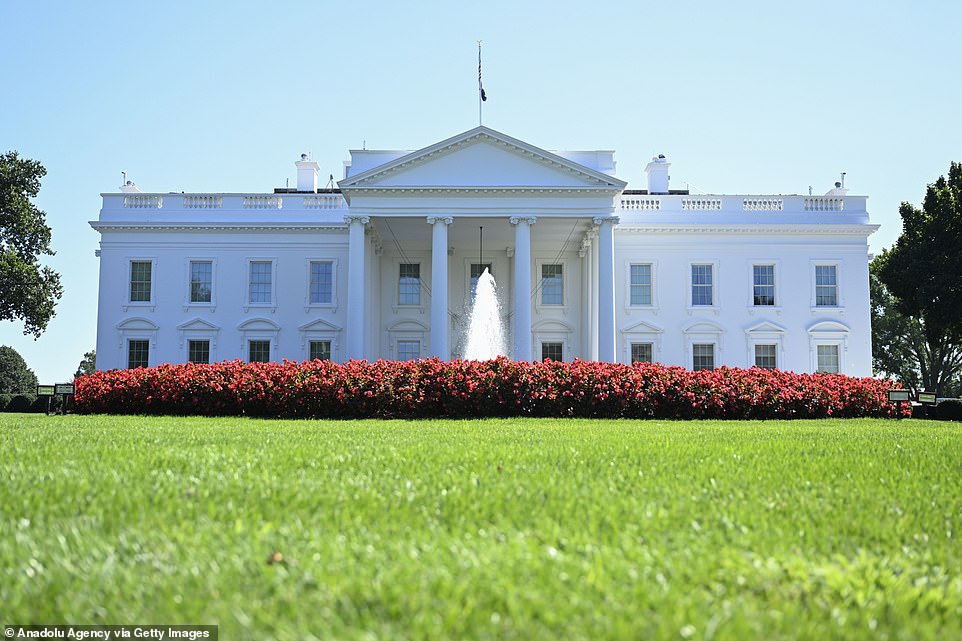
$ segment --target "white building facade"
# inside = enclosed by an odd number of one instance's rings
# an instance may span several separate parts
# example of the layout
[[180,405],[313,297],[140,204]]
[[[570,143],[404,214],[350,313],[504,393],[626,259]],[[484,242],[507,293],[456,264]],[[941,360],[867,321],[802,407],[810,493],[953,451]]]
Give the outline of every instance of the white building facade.
[[840,186],[823,196],[777,195],[694,195],[669,188],[669,163],[660,156],[647,165],[647,189],[633,189],[614,175],[613,151],[549,152],[482,126],[415,152],[353,150],[338,189],[317,189],[317,164],[304,157],[296,163],[297,187],[256,194],[144,193],[130,184],[103,196],[103,208],[92,226],[101,234],[97,364],[101,369],[226,360],[459,358],[474,284],[483,267],[494,274],[513,359],[587,359],[626,363],[643,360],[694,368],[760,366],[805,372],[828,371],[861,376],[872,375],[867,239],[878,227],[869,223],[865,197],[851,196]]

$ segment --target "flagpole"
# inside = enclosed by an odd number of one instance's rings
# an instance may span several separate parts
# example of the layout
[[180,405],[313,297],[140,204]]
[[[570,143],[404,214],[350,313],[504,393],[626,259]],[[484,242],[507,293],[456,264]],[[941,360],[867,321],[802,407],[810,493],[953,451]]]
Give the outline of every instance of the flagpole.
[[479,91],[478,95],[479,115],[479,126],[482,126],[482,113],[483,91],[481,76],[481,47],[482,41],[478,39],[478,75]]

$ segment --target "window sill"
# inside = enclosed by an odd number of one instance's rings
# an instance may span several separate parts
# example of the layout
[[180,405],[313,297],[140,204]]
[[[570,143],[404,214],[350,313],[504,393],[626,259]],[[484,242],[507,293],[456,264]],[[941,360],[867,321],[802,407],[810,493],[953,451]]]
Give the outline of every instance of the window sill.
[[125,313],[131,308],[153,312],[154,312],[156,307],[155,303],[151,302],[129,302],[122,305],[122,309]]
[[812,306],[811,311],[812,315],[825,314],[831,314],[844,315],[846,307],[841,306]]
[[251,310],[260,311],[269,310],[272,314],[276,312],[276,304],[270,303],[272,304],[248,304],[243,307],[244,312],[248,314]]
[[696,313],[711,314],[718,316],[720,313],[720,308],[715,305],[690,305],[686,307],[689,317]]
[[749,315],[753,315],[769,313],[773,313],[778,316],[782,315],[784,309],[780,306],[751,305],[747,307]]

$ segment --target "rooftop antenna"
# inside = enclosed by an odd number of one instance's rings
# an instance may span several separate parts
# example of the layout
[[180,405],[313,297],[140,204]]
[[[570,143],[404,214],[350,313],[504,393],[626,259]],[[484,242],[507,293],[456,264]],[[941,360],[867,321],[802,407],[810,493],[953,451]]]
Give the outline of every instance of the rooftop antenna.
[[808,195],[811,196],[813,191],[813,188],[810,184],[808,187]]
[[841,184],[841,188],[844,188],[846,172],[841,172],[841,178],[840,182]]
[[365,139],[363,140],[362,141],[362,150],[366,150],[366,139]]
[[334,179],[333,174],[329,174],[329,177],[328,188],[333,189],[334,187]]

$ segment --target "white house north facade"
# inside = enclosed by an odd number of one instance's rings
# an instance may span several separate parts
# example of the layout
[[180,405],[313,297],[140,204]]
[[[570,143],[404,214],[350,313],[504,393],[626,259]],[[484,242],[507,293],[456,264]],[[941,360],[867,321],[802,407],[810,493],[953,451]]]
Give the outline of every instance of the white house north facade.
[[872,374],[867,239],[878,227],[869,222],[865,198],[838,187],[825,195],[694,195],[669,188],[669,163],[661,156],[648,164],[646,189],[634,189],[614,175],[613,151],[549,152],[481,126],[417,151],[353,150],[337,189],[317,189],[317,164],[304,157],[296,163],[298,187],[266,193],[144,193],[131,184],[103,196],[103,208],[92,226],[101,234],[97,353],[100,370],[193,361],[256,360],[457,358],[463,353],[465,328],[474,282],[485,266],[494,274],[513,359],[578,358],[627,363],[641,359],[688,367],[774,367],[802,372],[833,371],[860,376]]

